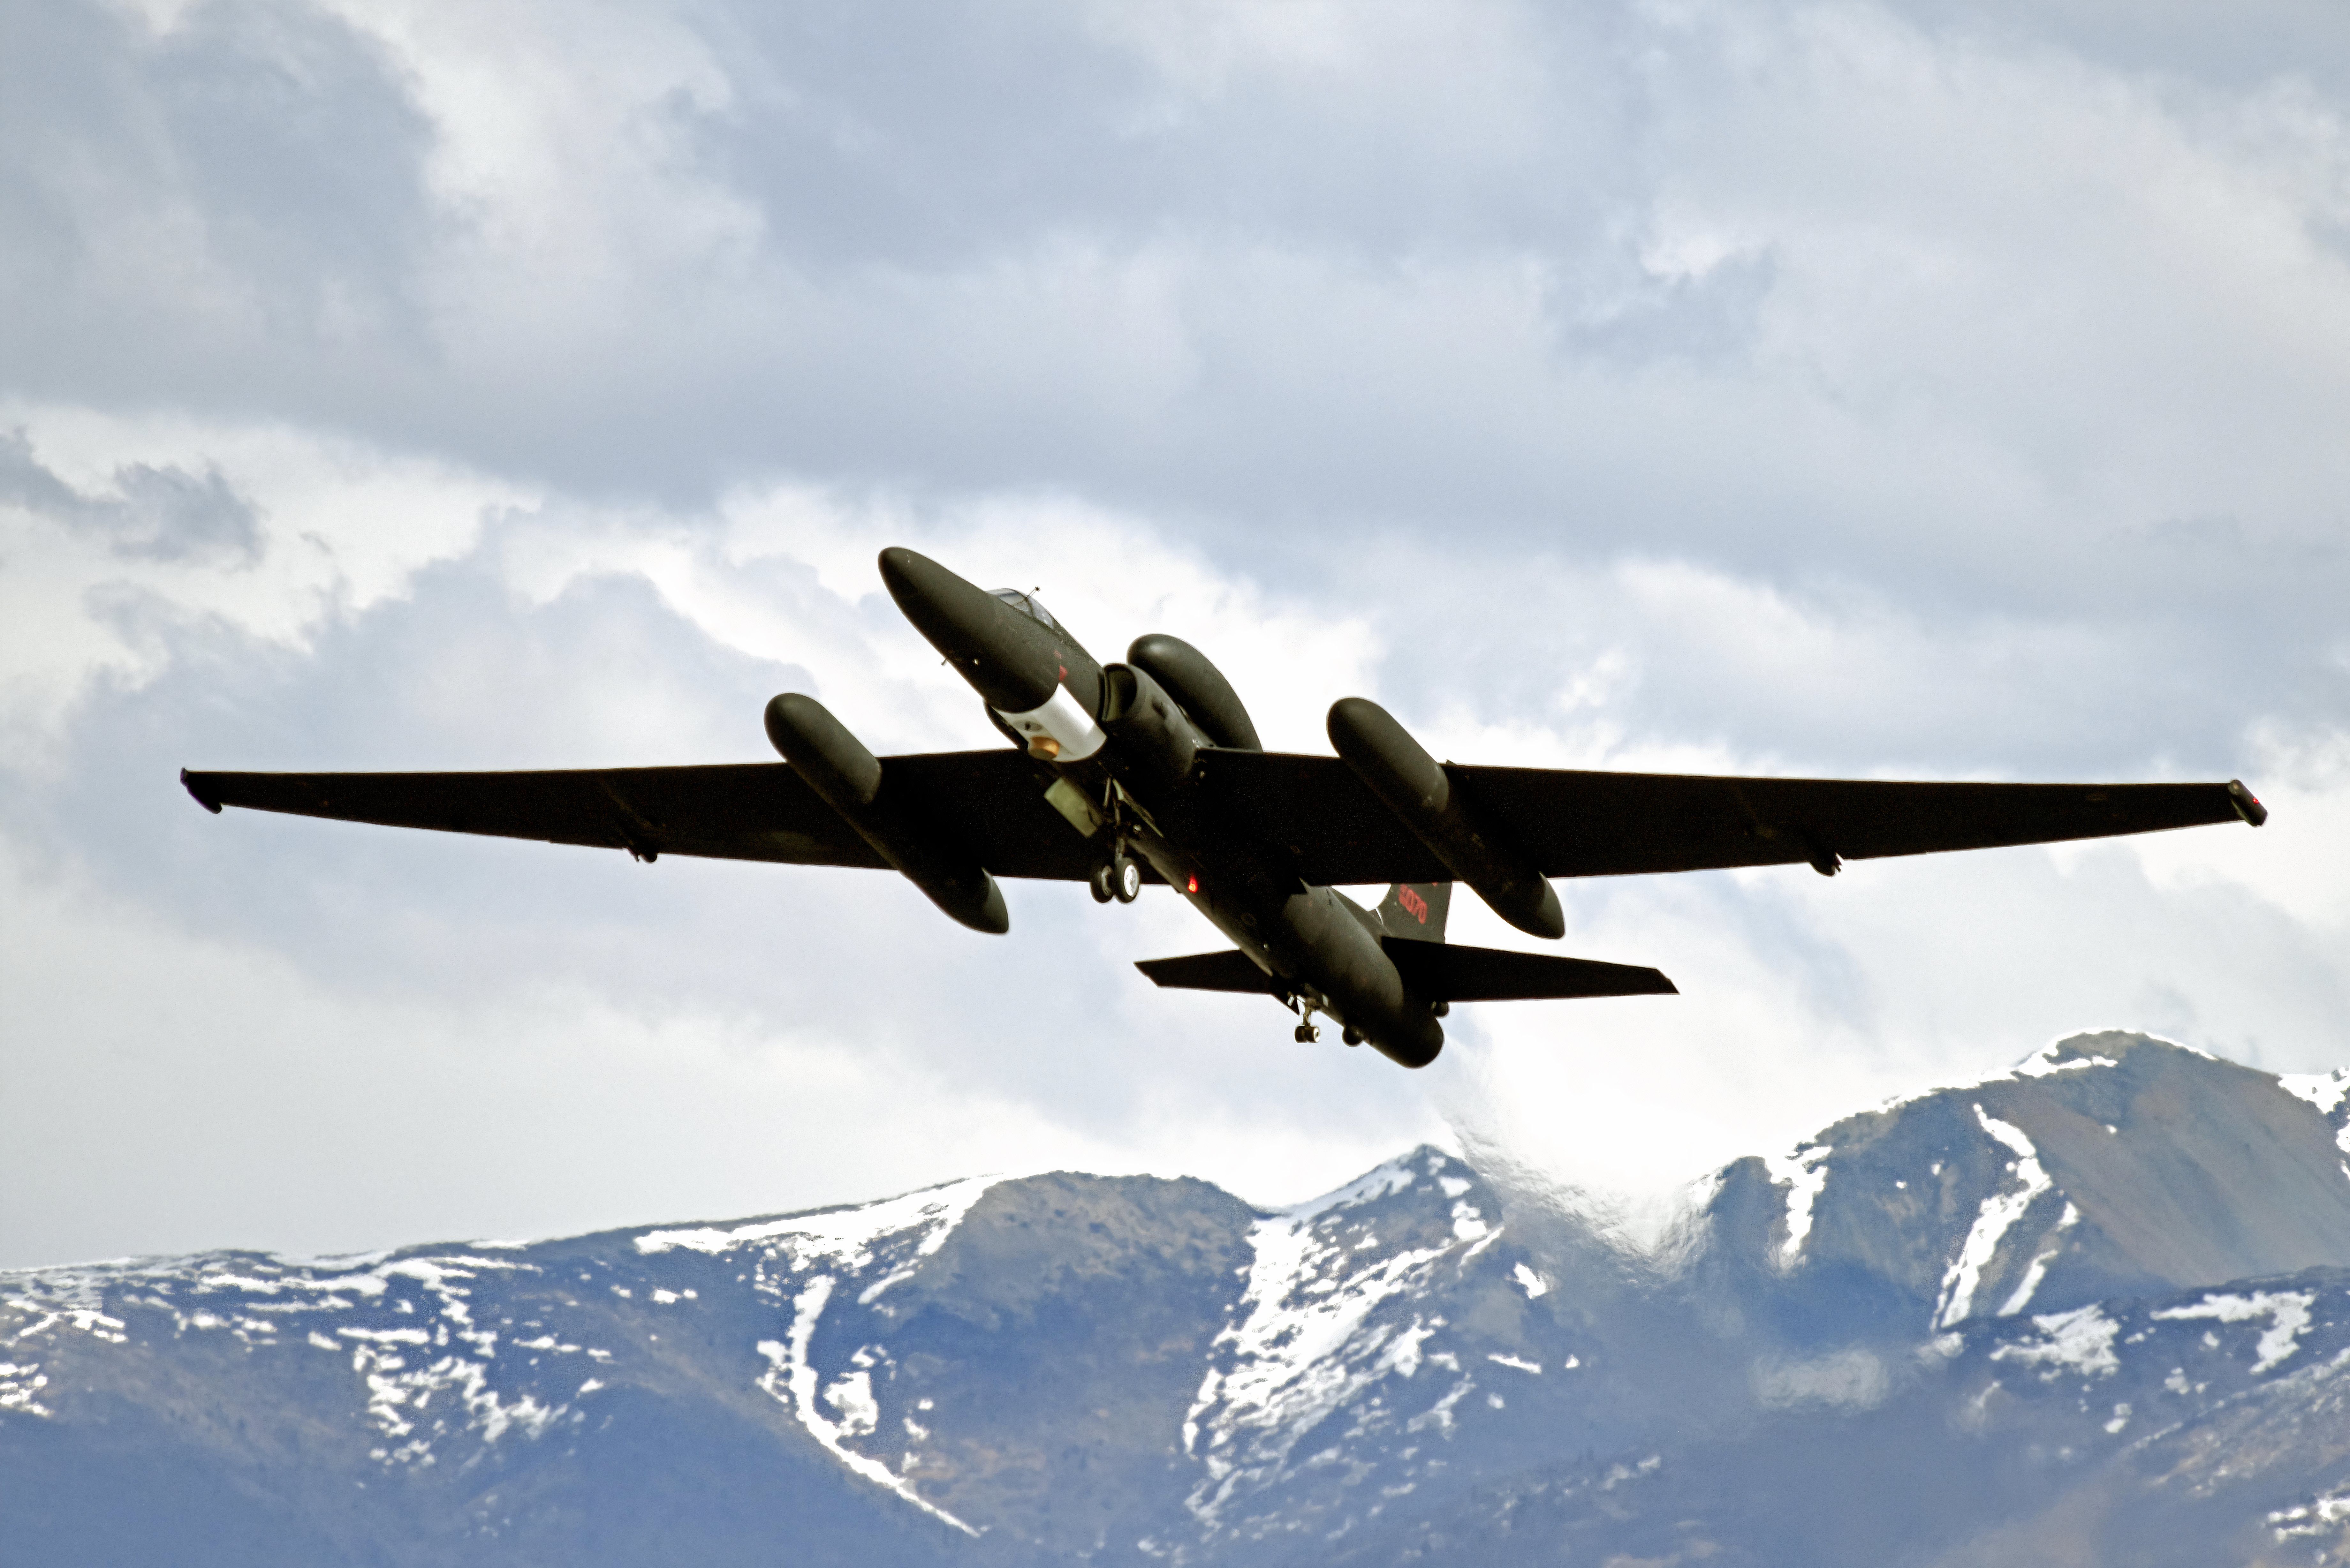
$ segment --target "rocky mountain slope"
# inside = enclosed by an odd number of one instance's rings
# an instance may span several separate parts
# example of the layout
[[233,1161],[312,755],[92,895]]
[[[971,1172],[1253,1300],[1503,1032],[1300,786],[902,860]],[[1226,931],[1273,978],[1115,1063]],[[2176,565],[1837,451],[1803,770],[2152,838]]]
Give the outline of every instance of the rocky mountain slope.
[[1741,1159],[1715,1175],[1662,1253],[1625,1255],[1549,1199],[1423,1147],[1295,1210],[1262,1214],[1205,1183],[1071,1175],[978,1180],[823,1213],[305,1262],[241,1252],[0,1274],[0,1537],[24,1563],[2216,1563],[2350,1562],[2350,1075],[2282,1080],[2139,1036],[2069,1039],[1993,1083],[1929,1094],[1846,1119],[1783,1158]]

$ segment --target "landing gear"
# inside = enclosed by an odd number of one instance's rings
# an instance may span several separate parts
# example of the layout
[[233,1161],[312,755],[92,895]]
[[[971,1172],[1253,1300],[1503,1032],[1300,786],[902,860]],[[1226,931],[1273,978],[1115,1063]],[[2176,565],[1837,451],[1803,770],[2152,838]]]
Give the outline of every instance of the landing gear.
[[1114,899],[1120,903],[1131,903],[1138,898],[1142,886],[1141,866],[1131,855],[1120,848],[1095,866],[1088,875],[1089,890],[1096,902],[1107,904]]
[[1309,1022],[1302,1022],[1295,1029],[1294,1037],[1299,1044],[1308,1044],[1317,1041],[1319,1037],[1318,1028]]

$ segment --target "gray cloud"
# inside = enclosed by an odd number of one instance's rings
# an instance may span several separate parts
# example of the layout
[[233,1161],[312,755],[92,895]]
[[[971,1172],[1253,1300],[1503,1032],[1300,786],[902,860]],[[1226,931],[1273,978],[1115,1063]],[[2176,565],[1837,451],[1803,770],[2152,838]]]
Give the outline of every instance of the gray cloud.
[[117,495],[87,496],[38,462],[24,430],[0,433],[0,504],[15,504],[68,528],[102,537],[110,550],[124,557],[163,562],[247,566],[259,558],[264,545],[255,508],[215,468],[196,475],[178,467],[132,463],[116,467],[112,478]]

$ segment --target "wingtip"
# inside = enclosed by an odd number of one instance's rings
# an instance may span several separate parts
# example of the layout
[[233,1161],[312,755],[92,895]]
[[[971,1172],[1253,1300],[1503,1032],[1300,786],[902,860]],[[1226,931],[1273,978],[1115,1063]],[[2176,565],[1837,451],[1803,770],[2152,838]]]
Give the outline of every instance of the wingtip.
[[179,778],[183,786],[193,799],[209,812],[217,815],[222,812],[223,806],[219,800],[207,793],[199,781],[200,776],[192,774],[183,767],[180,772]]
[[2227,787],[2230,801],[2236,812],[2246,823],[2256,827],[2263,826],[2268,816],[2268,810],[2240,780],[2230,780]]

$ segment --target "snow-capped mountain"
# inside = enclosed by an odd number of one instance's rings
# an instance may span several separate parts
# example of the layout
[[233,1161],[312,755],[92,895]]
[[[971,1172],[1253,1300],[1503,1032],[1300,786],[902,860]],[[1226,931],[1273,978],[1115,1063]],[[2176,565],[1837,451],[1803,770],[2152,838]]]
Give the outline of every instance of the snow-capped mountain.
[[[1720,1241],[1744,1262],[1781,1275],[1810,1331],[1837,1333],[1860,1312],[1907,1331],[1920,1314],[1940,1329],[1977,1317],[2058,1309],[2178,1287],[2350,1262],[2350,1166],[2338,1141],[2345,1077],[2282,1079],[2134,1035],[2077,1035],[2028,1057],[2007,1079],[1916,1097],[1845,1119],[1780,1159],[1744,1159],[1726,1168],[1710,1209]],[[1855,1287],[1891,1299],[1859,1303]]]
[[2282,1080],[2136,1035],[2063,1041],[1998,1081],[1926,1095],[1846,1119],[1784,1156],[1727,1166],[1661,1254],[1628,1257],[1551,1201],[1422,1147],[1295,1210],[1263,1214],[1203,1182],[1059,1175],[976,1180],[820,1213],[307,1262],[237,1252],[0,1274],[0,1532],[13,1561],[293,1563],[1163,1561],[1198,1563],[2339,1561],[2350,1551],[2350,1074]]

